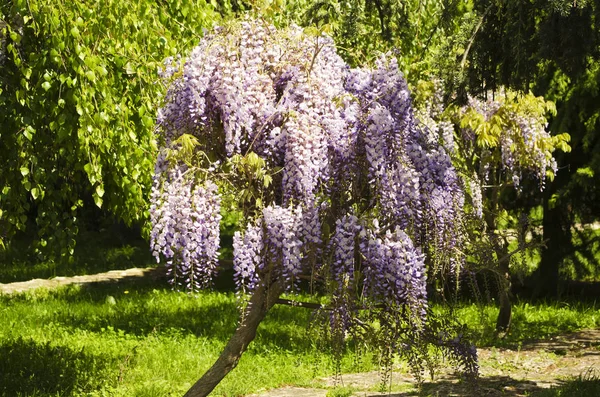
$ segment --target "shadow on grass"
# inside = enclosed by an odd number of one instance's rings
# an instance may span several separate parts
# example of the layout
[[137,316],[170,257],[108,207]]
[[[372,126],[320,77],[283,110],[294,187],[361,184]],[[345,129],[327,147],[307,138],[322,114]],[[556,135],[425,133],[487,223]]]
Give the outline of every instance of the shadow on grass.
[[530,393],[543,389],[534,382],[525,380],[517,380],[507,376],[491,376],[487,377],[482,377],[474,381],[468,381],[454,382],[450,380],[442,380],[424,384],[420,393],[415,394],[421,396],[446,396],[453,395],[478,397],[483,395],[488,396],[494,396],[513,397],[522,396],[526,393]]
[[577,378],[565,381],[560,381],[558,385],[554,387],[531,394],[532,397],[569,397],[600,396],[600,378],[594,375],[590,377],[588,373]]
[[76,351],[66,346],[53,346],[49,343],[40,343],[24,338],[3,341],[0,345],[0,396],[27,396],[56,394],[63,396],[71,395],[75,392],[84,393],[97,389],[102,386],[97,379],[103,379],[98,375],[110,364],[108,359],[88,354],[84,350]]
[[[392,397],[407,397],[412,396],[425,397],[436,396],[434,397],[451,396],[474,397],[486,396],[519,397],[540,391],[544,389],[532,381],[518,380],[505,376],[492,376],[488,377],[482,377],[476,380],[462,381],[447,379],[441,379],[437,381],[426,382],[418,389],[405,392],[396,392],[386,393],[385,396]],[[366,396],[379,396],[382,394],[368,394],[367,392]]]
[[[226,273],[216,279],[213,292],[201,292],[195,295],[172,291],[165,278],[152,272],[141,277],[132,277],[115,281],[96,282],[75,286],[70,286],[48,292],[46,300],[50,310],[44,311],[39,321],[45,323],[54,323],[66,328],[79,329],[100,333],[110,329],[141,337],[164,334],[192,335],[209,338],[214,341],[225,342],[231,337],[237,325],[239,317],[238,305],[233,290],[232,276]],[[268,314],[258,330],[258,335],[254,344],[262,350],[291,350],[303,352],[314,349],[314,341],[307,331],[310,319],[311,311],[303,308],[294,308],[287,306],[275,306]],[[7,304],[16,304],[20,301],[33,299],[25,294],[4,298]]]

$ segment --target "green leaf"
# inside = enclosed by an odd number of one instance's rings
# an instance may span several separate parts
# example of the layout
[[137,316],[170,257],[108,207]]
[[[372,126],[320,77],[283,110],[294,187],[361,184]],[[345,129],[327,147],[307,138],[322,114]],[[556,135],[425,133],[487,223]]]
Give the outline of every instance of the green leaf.
[[96,193],[99,197],[103,197],[103,196],[105,192],[102,184],[100,184],[96,186]]
[[151,127],[154,125],[154,121],[153,118],[146,115],[142,117],[142,121],[143,125],[147,127]]
[[30,172],[28,167],[27,167],[24,166],[20,168],[20,173],[21,171],[22,176],[27,176]]
[[71,36],[75,38],[79,38],[80,37],[80,33],[78,28],[75,25],[70,31]]
[[593,178],[594,176],[594,171],[592,168],[588,167],[582,167],[577,169],[576,174],[581,176],[589,178]]
[[10,37],[15,43],[19,44],[21,41],[22,36],[17,33],[18,32],[11,31],[10,33]]
[[272,177],[269,175],[265,175],[263,181],[265,189],[266,188],[268,188],[272,182]]
[[127,62],[125,66],[125,72],[127,75],[131,75],[135,74],[135,69],[131,63],[129,62]]
[[93,196],[94,202],[98,208],[101,208],[103,203],[103,202],[102,198],[95,194]]
[[85,75],[91,82],[95,82],[96,81],[96,77],[94,72],[90,70],[85,73]]
[[51,84],[47,81],[46,80],[43,84],[42,82],[42,88],[46,91],[47,91],[51,88]]
[[30,192],[34,200],[38,200],[37,199],[39,196],[39,191],[37,187],[33,187]]

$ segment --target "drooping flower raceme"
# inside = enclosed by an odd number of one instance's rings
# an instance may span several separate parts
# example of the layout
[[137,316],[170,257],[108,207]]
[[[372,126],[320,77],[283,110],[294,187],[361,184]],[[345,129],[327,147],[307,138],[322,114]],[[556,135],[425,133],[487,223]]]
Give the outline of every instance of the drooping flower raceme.
[[[393,57],[383,55],[372,68],[350,69],[337,54],[332,39],[325,35],[310,35],[294,25],[281,32],[261,21],[247,20],[214,30],[194,49],[180,71],[168,70],[173,79],[156,123],[163,150],[157,164],[152,200],[152,246],[155,256],[165,259],[175,278],[193,289],[203,284],[215,268],[219,194],[230,197],[248,219],[233,238],[235,282],[241,292],[252,293],[258,285],[270,285],[277,279],[291,288],[305,275],[325,282],[319,287],[332,293],[330,322],[334,334],[344,337],[363,308],[373,307],[400,322],[391,326],[389,336],[397,339],[407,323],[419,333],[427,326],[426,278],[428,261],[457,261],[460,238],[456,235],[463,199],[461,186],[446,150],[414,117],[408,87]],[[256,156],[263,160],[264,168],[256,169]]]
[[[518,189],[523,177],[531,175],[537,178],[542,189],[548,172],[554,175],[557,171],[557,163],[552,154],[556,147],[556,143],[564,139],[564,134],[553,138],[547,129],[547,113],[554,111],[554,106],[548,102],[544,102],[543,98],[529,94],[518,97],[514,92],[491,94],[487,100],[470,97],[467,105],[460,110],[462,115],[468,116],[473,110],[483,117],[482,122],[477,124],[473,135],[477,136],[478,142],[491,149],[498,149],[500,153],[501,172],[506,175],[506,179]],[[484,183],[493,182],[487,180],[485,176],[480,176]],[[493,129],[500,123],[503,128]],[[488,126],[485,129],[479,126]]]
[[167,260],[168,271],[175,286],[190,290],[195,290],[207,286],[216,271],[219,244],[220,198],[217,193],[217,186],[209,180],[203,185],[192,186],[185,178],[185,173],[179,167],[170,172],[165,180],[156,179],[152,194],[153,203],[151,208],[153,227],[151,238],[151,248],[155,257],[160,260],[161,256]]

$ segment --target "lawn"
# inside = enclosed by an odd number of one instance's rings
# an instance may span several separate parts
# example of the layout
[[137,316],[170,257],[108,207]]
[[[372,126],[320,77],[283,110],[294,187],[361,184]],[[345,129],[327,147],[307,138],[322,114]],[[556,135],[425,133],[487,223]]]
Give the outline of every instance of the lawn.
[[[103,396],[180,396],[212,364],[236,326],[237,316],[236,296],[230,291],[212,291],[191,295],[172,291],[161,281],[144,279],[136,281],[71,286],[51,291],[44,290],[0,298],[0,394],[7,396],[61,396],[80,395]],[[306,309],[277,305],[260,327],[257,338],[234,371],[219,385],[214,396],[238,396],[284,385],[314,385],[313,379],[334,374],[335,367],[323,340],[315,330],[309,329],[311,312]],[[480,346],[515,346],[527,339],[542,338],[576,329],[600,326],[600,318],[595,304],[538,304],[518,303],[514,309],[514,330],[506,339],[499,341],[493,338],[493,326],[497,309],[491,306],[466,305],[456,308],[455,315],[468,324],[472,334]],[[343,357],[342,372],[356,372],[376,369],[367,351],[357,354],[352,349]]]
[[34,254],[31,246],[33,242],[30,236],[20,236],[14,240],[6,251],[0,250],[0,283],[7,283],[23,281],[38,278],[49,278],[57,276],[70,276],[92,274],[114,270],[121,270],[136,267],[143,267],[156,266],[156,261],[152,258],[147,241],[139,236],[139,232],[117,225],[110,225],[99,230],[81,230],[78,236],[74,254],[71,258],[54,260],[39,257]]
[[[235,328],[238,314],[235,295],[230,292],[205,292],[195,295],[173,292],[166,286],[150,280],[136,282],[100,284],[67,287],[52,291],[39,291],[0,298],[0,394],[6,396],[66,395],[129,396],[180,396],[212,364]],[[286,384],[306,385],[315,377],[333,375],[335,368],[322,340],[308,328],[311,312],[305,309],[278,305],[270,313],[259,329],[257,339],[243,357],[237,369],[218,386],[214,395],[236,396]],[[359,371],[372,369],[371,360],[354,360],[355,355],[347,354],[342,363],[342,371]]]

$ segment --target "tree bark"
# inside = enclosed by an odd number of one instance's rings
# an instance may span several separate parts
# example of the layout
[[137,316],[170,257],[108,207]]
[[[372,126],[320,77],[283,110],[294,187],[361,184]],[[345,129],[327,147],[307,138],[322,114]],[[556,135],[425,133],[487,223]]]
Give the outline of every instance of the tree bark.
[[565,253],[572,250],[572,243],[570,227],[571,225],[565,213],[567,208],[561,207],[551,207],[548,202],[550,194],[544,198],[543,209],[543,238],[545,242],[545,247],[542,251],[540,264],[534,276],[536,283],[534,290],[534,297],[554,297],[558,296],[560,278],[559,277],[560,265],[565,256]]
[[498,265],[499,267],[500,279],[498,283],[499,293],[499,312],[496,324],[496,329],[497,335],[501,336],[505,334],[509,331],[512,319],[512,310],[511,289],[512,285],[509,265],[510,261],[510,255],[508,255],[508,247],[500,242],[496,242],[496,252],[499,261]]
[[250,343],[255,338],[257,329],[260,323],[265,317],[268,311],[276,304],[279,297],[284,289],[281,283],[277,282],[268,287],[264,286],[258,287],[252,296],[241,318],[240,324],[228,342],[223,351],[213,365],[188,391],[184,397],[203,397],[208,395],[237,364]]
[[490,205],[485,214],[485,220],[489,233],[489,237],[497,258],[498,264],[498,288],[499,310],[496,325],[496,334],[501,337],[509,331],[512,318],[511,280],[510,269],[510,256],[508,250],[508,243],[506,239],[497,234],[498,226],[498,220],[497,215],[499,212],[500,188],[495,187],[490,191],[489,201]]
[[497,318],[496,327],[496,332],[499,337],[503,337],[509,330],[511,325],[512,317],[511,287],[510,275],[509,272],[504,274],[505,280],[500,280],[499,285],[500,290],[499,293],[499,313]]

